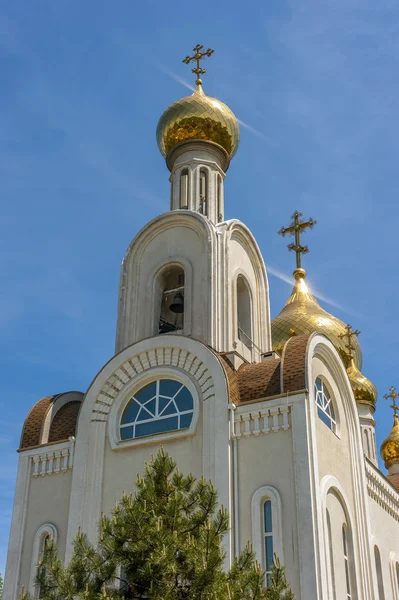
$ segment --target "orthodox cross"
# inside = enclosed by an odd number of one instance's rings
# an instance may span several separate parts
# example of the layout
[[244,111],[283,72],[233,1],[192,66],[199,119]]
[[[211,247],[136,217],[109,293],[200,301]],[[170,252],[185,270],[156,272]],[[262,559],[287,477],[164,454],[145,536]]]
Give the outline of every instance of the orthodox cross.
[[303,231],[308,228],[312,228],[318,222],[311,218],[306,222],[301,219],[302,213],[295,211],[291,218],[293,221],[289,227],[282,227],[278,233],[284,237],[286,234],[295,235],[295,243],[287,245],[289,251],[295,251],[296,255],[296,265],[297,269],[302,269],[302,254],[309,252],[308,246],[302,246],[300,243],[300,236]]
[[393,410],[394,410],[394,414],[396,417],[398,410],[399,412],[399,407],[396,403],[396,398],[399,397],[399,393],[396,393],[395,389],[397,389],[395,387],[391,387],[390,390],[391,393],[389,394],[385,394],[384,397],[386,399],[392,399],[393,403],[394,404],[390,405]]
[[345,328],[346,332],[346,333],[339,334],[338,337],[342,339],[346,338],[348,343],[344,344],[348,351],[347,357],[348,355],[349,360],[351,360],[355,357],[353,356],[354,346],[352,340],[355,336],[357,337],[360,333],[360,331],[356,329],[357,330],[353,331],[351,325],[347,324]]
[[188,64],[193,61],[196,61],[197,66],[191,70],[197,75],[196,85],[200,85],[202,82],[200,76],[206,73],[206,70],[202,69],[200,65],[200,61],[206,57],[210,57],[213,54],[214,50],[209,48],[206,51],[202,52],[203,46],[198,44],[193,50],[195,54],[191,57],[187,55],[185,59],[181,62]]

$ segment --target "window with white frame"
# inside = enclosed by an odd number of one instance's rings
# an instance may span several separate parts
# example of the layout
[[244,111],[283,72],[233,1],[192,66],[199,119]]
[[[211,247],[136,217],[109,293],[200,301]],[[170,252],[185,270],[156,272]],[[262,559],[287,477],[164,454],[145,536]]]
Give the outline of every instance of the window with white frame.
[[251,504],[252,536],[252,543],[256,558],[263,567],[268,577],[270,576],[274,555],[278,557],[281,563],[284,564],[283,540],[282,531],[282,517],[281,498],[276,488],[266,485],[255,491],[252,497]]
[[317,412],[319,417],[332,431],[336,432],[336,421],[334,408],[331,394],[323,380],[319,378],[316,378],[315,383],[315,399],[317,408]]
[[194,403],[192,394],[185,385],[178,381],[170,379],[160,379],[150,383],[143,387],[132,396],[123,413],[120,425],[120,432],[121,440],[135,439],[168,432],[183,430],[189,428],[192,422],[194,410]]
[[43,525],[37,530],[33,540],[32,557],[31,569],[29,587],[29,592],[33,598],[40,598],[40,588],[36,584],[36,579],[39,568],[43,569],[40,564],[46,545],[52,541],[57,544],[57,530],[55,526],[49,523]]
[[264,569],[266,573],[267,581],[269,581],[271,573],[273,561],[273,538],[272,515],[272,504],[270,499],[267,499],[264,503],[264,513],[263,517],[264,523]]

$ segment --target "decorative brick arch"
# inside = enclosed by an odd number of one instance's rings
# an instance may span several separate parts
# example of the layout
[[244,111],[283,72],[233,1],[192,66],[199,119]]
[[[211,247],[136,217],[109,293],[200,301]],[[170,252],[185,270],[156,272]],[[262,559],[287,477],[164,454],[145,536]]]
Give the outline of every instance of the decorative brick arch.
[[113,403],[118,395],[136,376],[158,367],[174,367],[184,372],[195,380],[201,391],[203,402],[216,395],[213,378],[209,370],[195,354],[185,349],[174,347],[161,347],[141,352],[133,356],[118,367],[102,386],[93,406],[91,420],[93,422],[106,422]]

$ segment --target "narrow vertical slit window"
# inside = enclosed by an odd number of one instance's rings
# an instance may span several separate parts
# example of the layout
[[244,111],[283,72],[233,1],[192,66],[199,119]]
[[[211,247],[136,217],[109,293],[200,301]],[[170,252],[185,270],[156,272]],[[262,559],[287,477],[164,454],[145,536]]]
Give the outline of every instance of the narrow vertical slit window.
[[266,575],[267,582],[271,581],[270,580],[271,573],[273,561],[273,542],[272,519],[272,505],[271,500],[267,499],[264,504],[264,567]]
[[396,579],[397,591],[399,594],[399,562],[396,562],[395,569],[396,567]]
[[223,221],[222,200],[222,190],[223,192],[222,185],[222,180],[220,176],[218,176],[217,181],[217,222],[221,222]]
[[379,549],[375,544],[374,549],[375,560],[376,572],[377,576],[378,588],[379,600],[385,600],[385,596],[383,582],[382,570],[381,559]]
[[344,559],[345,570],[346,584],[346,596],[347,600],[351,600],[352,598],[350,580],[349,556],[348,551],[348,547],[347,532],[345,523],[342,528],[343,551]]
[[179,208],[182,209],[188,209],[189,186],[189,177],[188,172],[189,171],[185,170],[181,173],[180,180],[180,199]]
[[207,172],[200,170],[200,195],[199,212],[205,216],[208,216],[208,205]]
[[237,279],[237,332],[238,338],[247,348],[252,349],[253,345],[252,334],[252,314],[251,297],[249,289],[244,277],[240,276]]

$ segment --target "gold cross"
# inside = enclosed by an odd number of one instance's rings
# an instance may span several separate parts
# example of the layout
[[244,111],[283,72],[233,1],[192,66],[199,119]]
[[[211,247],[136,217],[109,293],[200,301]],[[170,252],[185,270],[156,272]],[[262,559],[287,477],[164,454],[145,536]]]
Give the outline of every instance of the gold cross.
[[399,407],[396,403],[396,398],[399,397],[399,393],[396,393],[395,389],[397,389],[395,387],[391,387],[390,390],[391,393],[389,394],[385,394],[384,397],[386,399],[391,399],[393,400],[393,404],[389,406],[394,409],[394,414],[397,415],[398,410],[399,412]]
[[286,234],[295,235],[295,243],[287,246],[290,251],[296,251],[296,263],[297,269],[302,269],[302,254],[309,252],[308,246],[302,246],[300,243],[300,236],[303,231],[307,228],[312,228],[318,222],[311,218],[305,223],[301,218],[303,215],[297,211],[295,211],[291,218],[293,221],[289,227],[282,227],[278,233],[284,237]]
[[345,328],[346,332],[346,333],[339,334],[338,337],[342,339],[347,338],[347,342],[345,345],[348,351],[347,357],[348,355],[349,360],[351,360],[355,357],[353,355],[353,351],[355,348],[353,344],[352,345],[352,340],[354,336],[358,336],[360,333],[360,331],[356,329],[357,330],[353,331],[351,325],[347,324]]
[[209,57],[213,54],[214,50],[209,48],[206,51],[202,52],[203,46],[198,44],[193,50],[195,54],[191,57],[187,55],[185,59],[181,62],[188,64],[192,61],[196,61],[197,65],[195,69],[194,67],[191,71],[197,75],[196,86],[203,84],[201,79],[199,75],[205,74],[206,70],[202,69],[200,65],[200,61],[205,57]]

